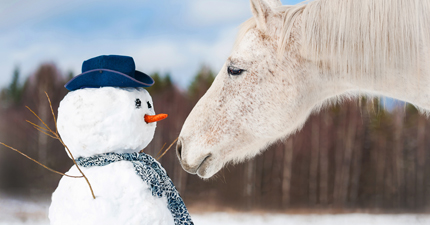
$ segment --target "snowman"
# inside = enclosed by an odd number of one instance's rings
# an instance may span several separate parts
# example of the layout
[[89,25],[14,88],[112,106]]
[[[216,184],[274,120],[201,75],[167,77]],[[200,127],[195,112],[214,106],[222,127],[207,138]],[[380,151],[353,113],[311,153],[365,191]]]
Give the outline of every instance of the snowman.
[[[194,224],[182,200],[162,166],[151,156],[138,152],[146,147],[153,138],[157,121],[163,119],[168,116],[164,114],[155,115],[152,99],[148,92],[142,88],[151,86],[154,82],[150,76],[135,70],[134,60],[130,57],[110,55],[95,57],[84,62],[82,68],[82,74],[76,77],[64,86],[70,91],[61,102],[58,111],[57,127],[63,142],[67,145],[80,168],[89,180],[96,198],[94,200],[85,180],[66,177],[62,177],[57,188],[52,195],[52,201],[49,211],[49,218],[52,225],[63,225],[72,224],[76,225],[95,224],[112,225],[135,224],[151,225],[156,224]],[[79,176],[80,174],[76,166],[72,166],[67,175]]]

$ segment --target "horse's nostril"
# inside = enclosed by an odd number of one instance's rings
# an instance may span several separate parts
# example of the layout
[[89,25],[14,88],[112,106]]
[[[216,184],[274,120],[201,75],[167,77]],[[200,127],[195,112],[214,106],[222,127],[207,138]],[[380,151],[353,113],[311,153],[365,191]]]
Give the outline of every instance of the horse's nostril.
[[180,161],[182,160],[181,156],[182,152],[182,143],[180,139],[177,143],[176,148],[176,152],[178,157]]

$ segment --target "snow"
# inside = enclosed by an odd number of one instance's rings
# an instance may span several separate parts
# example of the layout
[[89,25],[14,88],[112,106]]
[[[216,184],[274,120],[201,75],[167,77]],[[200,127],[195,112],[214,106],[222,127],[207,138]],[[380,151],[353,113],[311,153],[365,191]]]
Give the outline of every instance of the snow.
[[[111,152],[122,153],[128,153],[137,152],[145,148],[153,138],[156,126],[156,123],[146,123],[144,117],[146,114],[151,115],[155,115],[152,99],[148,92],[142,88],[126,88],[105,87],[101,88],[87,88],[69,92],[60,103],[58,110],[58,130],[61,137],[72,153],[75,158],[92,156],[98,154]],[[141,102],[141,106],[137,108],[135,103],[138,98]],[[148,108],[147,101],[152,107]]]
[[209,213],[205,214],[191,215],[196,225],[216,225],[220,224],[239,225],[264,225],[325,225],[373,225],[419,225],[430,224],[430,215],[416,215],[412,214],[404,215],[403,214],[397,215],[381,215],[359,214],[320,215],[299,215],[277,214],[253,214],[241,213],[237,214],[221,213]]
[[[165,224],[174,225],[174,220],[170,211],[167,207],[167,197],[158,198],[153,196],[150,187],[136,174],[135,169],[132,163],[127,161],[113,163],[102,167],[81,168],[90,181],[96,197],[94,201],[88,186],[84,179],[76,179],[63,176],[58,187],[52,195],[52,204],[49,209],[49,217],[52,225],[93,224],[115,225],[120,224],[156,224],[163,225]],[[67,174],[74,175],[80,175],[77,169],[74,165]]]
[[0,225],[22,225],[26,224],[37,225],[42,225],[49,224],[48,217],[48,210],[50,202],[46,199],[40,200],[31,200],[23,198],[11,197],[4,195],[0,195]]
[[[132,163],[128,162],[117,162],[106,166],[100,167],[81,168],[89,179],[97,198],[93,200],[88,186],[85,180],[63,177],[52,196],[52,205],[50,200],[45,200],[41,202],[33,201],[23,198],[12,198],[0,195],[0,225],[20,225],[27,224],[42,225],[49,224],[48,213],[52,225],[83,224],[161,224],[173,224],[173,217],[167,207],[167,199],[154,197],[148,186],[136,173]],[[58,130],[65,143],[70,149],[75,157],[85,157],[97,154],[111,152],[124,153],[138,151],[147,146],[152,139],[156,127],[155,123],[147,124],[144,120],[144,114],[155,115],[153,107],[149,108],[147,102],[153,105],[151,97],[146,90],[139,88],[118,88],[106,87],[97,89],[83,89],[71,92],[66,96],[60,104],[58,120]],[[298,215],[238,213],[234,214],[224,213],[207,213],[205,214],[191,214],[195,224],[208,225],[223,224],[240,225],[244,224],[251,225],[261,224],[268,225],[288,224],[301,225],[334,225],[338,224],[359,225],[381,225],[385,224],[396,225],[405,224],[409,225],[430,224],[430,215],[379,215],[357,214],[331,215]],[[74,165],[67,174],[73,175],[80,175]],[[142,102],[141,107],[136,107],[136,98]]]
[[[363,214],[314,215],[302,215],[274,214],[266,213],[262,214],[244,213],[231,213],[219,212],[215,213],[191,214],[196,225],[217,225],[221,224],[236,225],[314,225],[380,225],[425,225],[430,224],[430,215],[408,214],[395,214],[391,215],[385,214],[381,215]],[[49,200],[44,200],[37,202],[24,199],[18,199],[0,196],[0,225],[48,225],[49,221],[47,217],[48,213]]]

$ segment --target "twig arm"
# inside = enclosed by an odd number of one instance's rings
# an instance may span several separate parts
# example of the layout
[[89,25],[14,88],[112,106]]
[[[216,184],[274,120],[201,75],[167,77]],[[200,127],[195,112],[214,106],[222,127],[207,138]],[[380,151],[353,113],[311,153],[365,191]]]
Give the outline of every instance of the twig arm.
[[87,183],[89,186],[93,199],[97,199],[96,198],[93,191],[92,187],[88,179],[82,171],[76,162],[71,152],[67,146],[66,146],[62,140],[58,135],[57,133],[58,140],[63,144],[63,145],[66,149],[68,153],[69,153],[71,158],[79,171],[85,179]]
[[51,101],[48,94],[45,92],[47,98],[50,106],[51,111],[54,121],[56,130],[55,132],[53,131],[48,127],[48,128],[52,134],[53,133],[55,137],[56,140],[57,138],[66,149],[74,163],[77,168],[82,175],[82,176],[86,181],[90,189],[93,199],[96,199],[91,185],[88,179],[82,171],[81,169],[76,162],[71,152],[65,143],[64,143],[59,135],[57,127],[57,120],[56,118],[53,110]]
[[60,175],[69,177],[74,178],[81,178],[84,176],[74,176],[68,175],[52,169],[46,166],[34,159],[25,154],[18,150],[5,144],[1,142],[0,141],[0,145],[2,145],[16,152],[17,152],[27,158],[38,164],[48,170],[55,173]]

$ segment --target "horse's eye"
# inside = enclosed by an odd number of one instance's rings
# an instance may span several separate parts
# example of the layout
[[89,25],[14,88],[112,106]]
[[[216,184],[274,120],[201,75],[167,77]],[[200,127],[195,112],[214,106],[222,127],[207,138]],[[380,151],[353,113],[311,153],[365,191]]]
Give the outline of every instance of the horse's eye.
[[136,99],[135,102],[135,104],[136,108],[140,108],[141,106],[141,100],[140,99]]
[[240,69],[230,66],[228,68],[228,74],[231,75],[236,76],[240,75],[245,71],[247,70]]
[[147,103],[148,109],[151,109],[152,107],[152,106],[149,101]]

